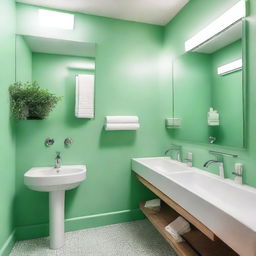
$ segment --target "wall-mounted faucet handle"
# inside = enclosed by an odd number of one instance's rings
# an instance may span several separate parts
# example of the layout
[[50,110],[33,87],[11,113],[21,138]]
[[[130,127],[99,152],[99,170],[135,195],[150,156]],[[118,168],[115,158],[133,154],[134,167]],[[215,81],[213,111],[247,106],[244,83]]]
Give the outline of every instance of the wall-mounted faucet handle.
[[235,170],[231,173],[236,176],[242,177],[243,173],[243,164],[241,163],[235,163]]
[[177,161],[181,162],[182,161],[181,158],[181,152],[179,150],[177,153]]
[[188,158],[184,159],[189,167],[192,167],[193,165],[193,156],[192,152],[189,152],[187,153],[187,157]]
[[243,184],[243,164],[241,163],[235,163],[235,170],[231,173],[236,176],[235,177],[234,179],[235,183],[239,184]]
[[243,177],[241,176],[243,175],[236,172],[233,171],[232,174],[235,176]]
[[72,138],[69,137],[64,140],[64,145],[68,147],[68,146],[72,145],[73,141]]
[[53,140],[55,139],[49,137],[45,139],[45,146],[49,147],[53,145],[55,141]]

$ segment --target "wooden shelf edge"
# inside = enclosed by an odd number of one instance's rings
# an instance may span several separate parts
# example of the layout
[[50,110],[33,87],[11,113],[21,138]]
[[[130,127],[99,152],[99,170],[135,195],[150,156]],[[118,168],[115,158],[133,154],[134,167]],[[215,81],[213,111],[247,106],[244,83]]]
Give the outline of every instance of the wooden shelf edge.
[[201,222],[183,208],[169,197],[162,192],[150,183],[140,176],[138,175],[136,175],[138,180],[143,184],[155,194],[168,205],[178,213],[182,216],[189,222],[193,225],[212,241],[216,241],[220,239],[207,227]]

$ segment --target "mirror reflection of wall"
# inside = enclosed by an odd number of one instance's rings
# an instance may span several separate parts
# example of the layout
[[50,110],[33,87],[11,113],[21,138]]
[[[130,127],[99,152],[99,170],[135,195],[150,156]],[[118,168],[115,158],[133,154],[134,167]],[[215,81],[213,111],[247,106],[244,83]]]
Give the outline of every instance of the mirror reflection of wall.
[[50,114],[49,118],[57,124],[63,119],[71,125],[80,121],[75,116],[75,110],[76,76],[79,74],[95,74],[96,43],[80,42],[57,39],[24,35],[16,35],[16,82],[27,83],[25,82],[37,81],[40,87],[44,88],[57,95],[62,97],[61,101],[57,104],[56,109]]
[[[203,143],[213,143],[227,146],[240,147],[244,147],[244,127],[243,76],[242,60],[244,51],[243,46],[242,30],[244,21],[240,20],[226,30],[202,44],[178,57],[173,63],[173,77],[174,107],[173,116],[182,120],[182,125],[178,128],[171,130],[171,134],[175,139]],[[207,113],[211,110],[211,114]]]

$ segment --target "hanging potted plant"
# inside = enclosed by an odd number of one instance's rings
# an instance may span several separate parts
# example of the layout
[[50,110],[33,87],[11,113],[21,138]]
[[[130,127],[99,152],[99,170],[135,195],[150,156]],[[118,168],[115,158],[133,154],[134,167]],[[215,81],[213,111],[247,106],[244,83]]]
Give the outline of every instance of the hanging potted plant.
[[15,83],[10,86],[9,89],[11,105],[11,110],[14,120],[42,120],[46,118],[56,105],[60,101],[61,97],[58,97],[48,91],[48,90],[40,88],[37,82],[33,81],[34,82],[20,83]]

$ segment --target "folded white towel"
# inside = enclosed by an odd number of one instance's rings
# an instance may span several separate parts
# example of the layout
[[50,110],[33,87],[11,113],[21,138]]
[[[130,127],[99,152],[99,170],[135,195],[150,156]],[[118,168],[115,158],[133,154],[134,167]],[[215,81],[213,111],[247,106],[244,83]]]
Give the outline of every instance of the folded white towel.
[[140,128],[140,127],[139,123],[106,123],[105,128],[107,130],[136,130]]
[[93,118],[94,116],[94,75],[92,74],[81,74],[76,77],[76,100],[75,113],[76,117],[81,118]]
[[165,229],[168,233],[172,235],[172,236],[177,242],[181,242],[185,240],[182,239],[182,235],[192,230],[191,229],[189,222],[186,221],[183,217],[179,216],[179,217],[175,219],[175,220],[165,227]]
[[145,205],[144,206],[145,208],[149,208],[160,207],[161,202],[160,199],[152,199],[154,200],[150,200],[146,201]]
[[220,125],[220,121],[218,120],[208,120],[208,125],[211,126],[219,126]]
[[106,116],[105,118],[105,122],[108,123],[138,123],[139,121],[139,120],[138,116]]

